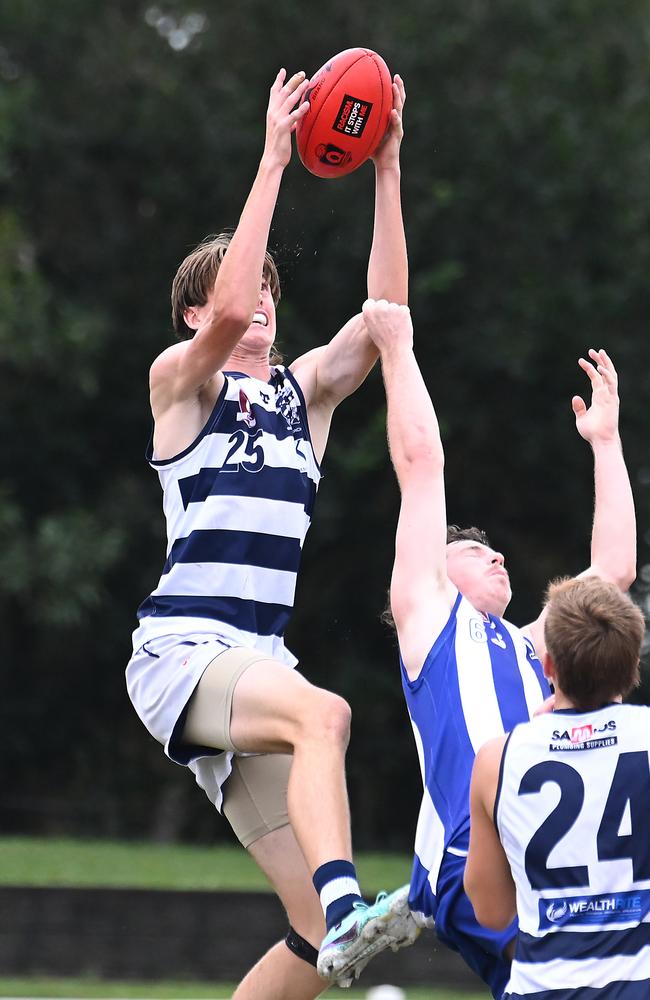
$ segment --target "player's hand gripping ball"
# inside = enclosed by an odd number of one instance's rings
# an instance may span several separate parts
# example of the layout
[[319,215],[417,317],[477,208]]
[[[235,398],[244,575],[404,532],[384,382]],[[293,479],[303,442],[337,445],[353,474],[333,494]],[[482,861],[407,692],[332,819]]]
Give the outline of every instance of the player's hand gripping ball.
[[350,48],[332,57],[312,78],[304,99],[310,102],[310,108],[298,124],[296,131],[297,148],[304,166],[316,176],[327,178],[341,177],[355,170],[374,153],[385,134],[393,105],[392,80],[386,62],[375,52],[365,48]]

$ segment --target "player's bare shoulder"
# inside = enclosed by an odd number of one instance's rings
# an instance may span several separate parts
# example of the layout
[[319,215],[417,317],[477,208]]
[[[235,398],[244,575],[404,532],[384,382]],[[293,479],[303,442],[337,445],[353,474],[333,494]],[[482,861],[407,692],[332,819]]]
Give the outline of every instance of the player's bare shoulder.
[[171,345],[158,355],[151,365],[149,373],[149,385],[151,394],[164,394],[166,390],[171,394],[173,390],[173,385],[177,375],[186,344],[184,342]]
[[158,459],[169,459],[189,447],[201,432],[213,409],[225,380],[224,372],[218,371],[199,388],[189,383],[184,376],[183,363],[189,344],[182,342],[170,346],[157,357],[150,368],[150,402],[154,423],[154,453]]
[[212,405],[223,385],[225,376],[219,370],[209,379],[198,387],[186,377],[186,356],[190,347],[190,341],[174,344],[165,349],[154,361],[150,368],[149,377],[150,394],[152,410],[155,420],[170,407],[186,402],[194,405],[196,401],[206,397],[208,403],[212,400]]

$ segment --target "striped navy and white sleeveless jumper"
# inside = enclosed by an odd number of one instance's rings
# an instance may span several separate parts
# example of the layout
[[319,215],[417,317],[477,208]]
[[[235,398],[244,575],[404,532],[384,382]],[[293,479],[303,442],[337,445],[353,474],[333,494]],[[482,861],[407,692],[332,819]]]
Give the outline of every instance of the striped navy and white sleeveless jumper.
[[298,384],[286,367],[272,367],[269,383],[238,373],[226,373],[225,383],[202,433],[188,448],[170,460],[155,460],[150,443],[146,456],[160,478],[167,529],[167,557],[158,586],[138,609],[139,626],[132,637],[134,650],[155,637],[213,632],[230,644],[253,647],[293,667],[297,661],[284,645],[283,636],[292,608],[303,542],[310,523],[320,473],[309,435],[305,400]]
[[493,615],[483,616],[459,593],[448,620],[428,654],[421,672],[415,681],[410,681],[401,662],[402,682],[417,747],[424,789],[416,832],[409,905],[422,921],[431,923],[436,914],[437,881],[444,852],[466,857],[469,845],[469,790],[473,762],[478,749],[489,739],[510,730],[516,723],[526,720],[551,692],[531,643],[517,627]]
[[562,711],[544,715],[514,729],[505,748],[495,806],[495,822],[515,880],[520,929],[509,984],[503,997],[515,1000],[648,1000],[650,987],[650,709],[644,706],[610,705],[593,712]]

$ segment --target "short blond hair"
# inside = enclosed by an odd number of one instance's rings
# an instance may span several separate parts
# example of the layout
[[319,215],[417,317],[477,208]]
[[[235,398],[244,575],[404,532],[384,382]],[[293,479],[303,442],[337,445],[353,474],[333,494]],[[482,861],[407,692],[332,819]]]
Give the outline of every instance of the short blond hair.
[[577,708],[592,709],[629,694],[640,682],[640,657],[645,628],[644,616],[633,601],[616,586],[594,575],[580,578],[561,579],[550,583],[547,593],[548,606],[544,627],[546,646],[554,664],[558,686]]
[[[223,232],[205,238],[181,263],[174,278],[171,291],[172,323],[178,338],[185,340],[190,339],[196,331],[187,326],[184,317],[185,311],[192,306],[201,306],[205,304],[214,285],[219,268],[232,238],[233,233]],[[262,275],[268,280],[274,303],[277,307],[281,294],[279,276],[272,255],[266,250]]]

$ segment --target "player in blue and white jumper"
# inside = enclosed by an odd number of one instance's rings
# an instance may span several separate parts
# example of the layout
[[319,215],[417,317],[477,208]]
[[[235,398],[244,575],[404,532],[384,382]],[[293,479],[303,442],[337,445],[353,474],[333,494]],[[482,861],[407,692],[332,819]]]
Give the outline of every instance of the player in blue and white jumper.
[[[544,651],[543,626],[545,611],[523,630],[502,619],[512,595],[503,554],[493,549],[479,529],[447,531],[444,477],[444,454],[435,412],[412,349],[413,330],[408,306],[369,300],[362,309],[368,330],[380,352],[388,406],[387,425],[390,451],[402,495],[390,594],[391,611],[398,635],[403,688],[417,746],[424,788],[416,835],[409,903],[417,924],[436,927],[438,938],[460,954],[491,988],[495,997],[500,997],[509,975],[509,949],[516,932],[516,923],[496,933],[479,926],[463,887],[463,874],[469,843],[469,787],[473,760],[481,745],[542,708],[550,691],[538,658]],[[592,538],[592,563],[586,573],[600,575],[626,590],[635,576],[636,536],[633,499],[618,432],[617,375],[605,351],[590,350],[590,359],[578,361],[591,382],[592,396],[590,407],[577,395],[572,402],[578,433],[592,445],[595,465],[595,507]],[[355,951],[349,950],[349,968],[355,969]]]
[[516,911],[519,923],[511,974],[503,1000],[647,1000],[650,988],[650,707],[621,704],[639,681],[639,659],[645,628],[642,612],[613,585],[594,577],[560,581],[549,588],[545,632],[544,671],[556,690],[553,712],[516,726],[510,735],[488,741],[476,756],[471,787],[471,837],[464,882],[479,921],[497,932],[510,924]]
[[[353,863],[344,763],[349,734],[349,708],[342,698],[309,684],[294,668],[297,659],[285,648],[283,635],[291,611],[303,542],[310,522],[333,410],[366,379],[378,356],[360,315],[354,317],[324,346],[313,349],[286,368],[273,361],[279,281],[267,242],[282,176],[292,152],[292,133],[308,107],[304,72],[288,78],[282,69],[271,88],[266,121],[266,138],[259,169],[234,234],[207,240],[182,262],[172,288],[172,313],[181,342],[165,350],[152,364],[150,382],[154,430],[147,457],[161,480],[168,538],[167,557],[158,586],[141,606],[126,680],[130,696],[144,724],[173,760],[190,768],[214,805],[224,811],[236,834],[277,890],[292,925],[286,940],[274,946],[246,976],[234,994],[236,1000],[311,1000],[325,988],[316,970],[317,950],[326,930],[352,911],[359,931],[368,925]],[[399,153],[402,136],[403,82],[395,76],[390,128],[374,158],[376,193],[374,230],[368,270],[368,290],[406,302],[408,277],[401,207]],[[405,900],[388,896],[370,924],[383,948],[399,936]]]

